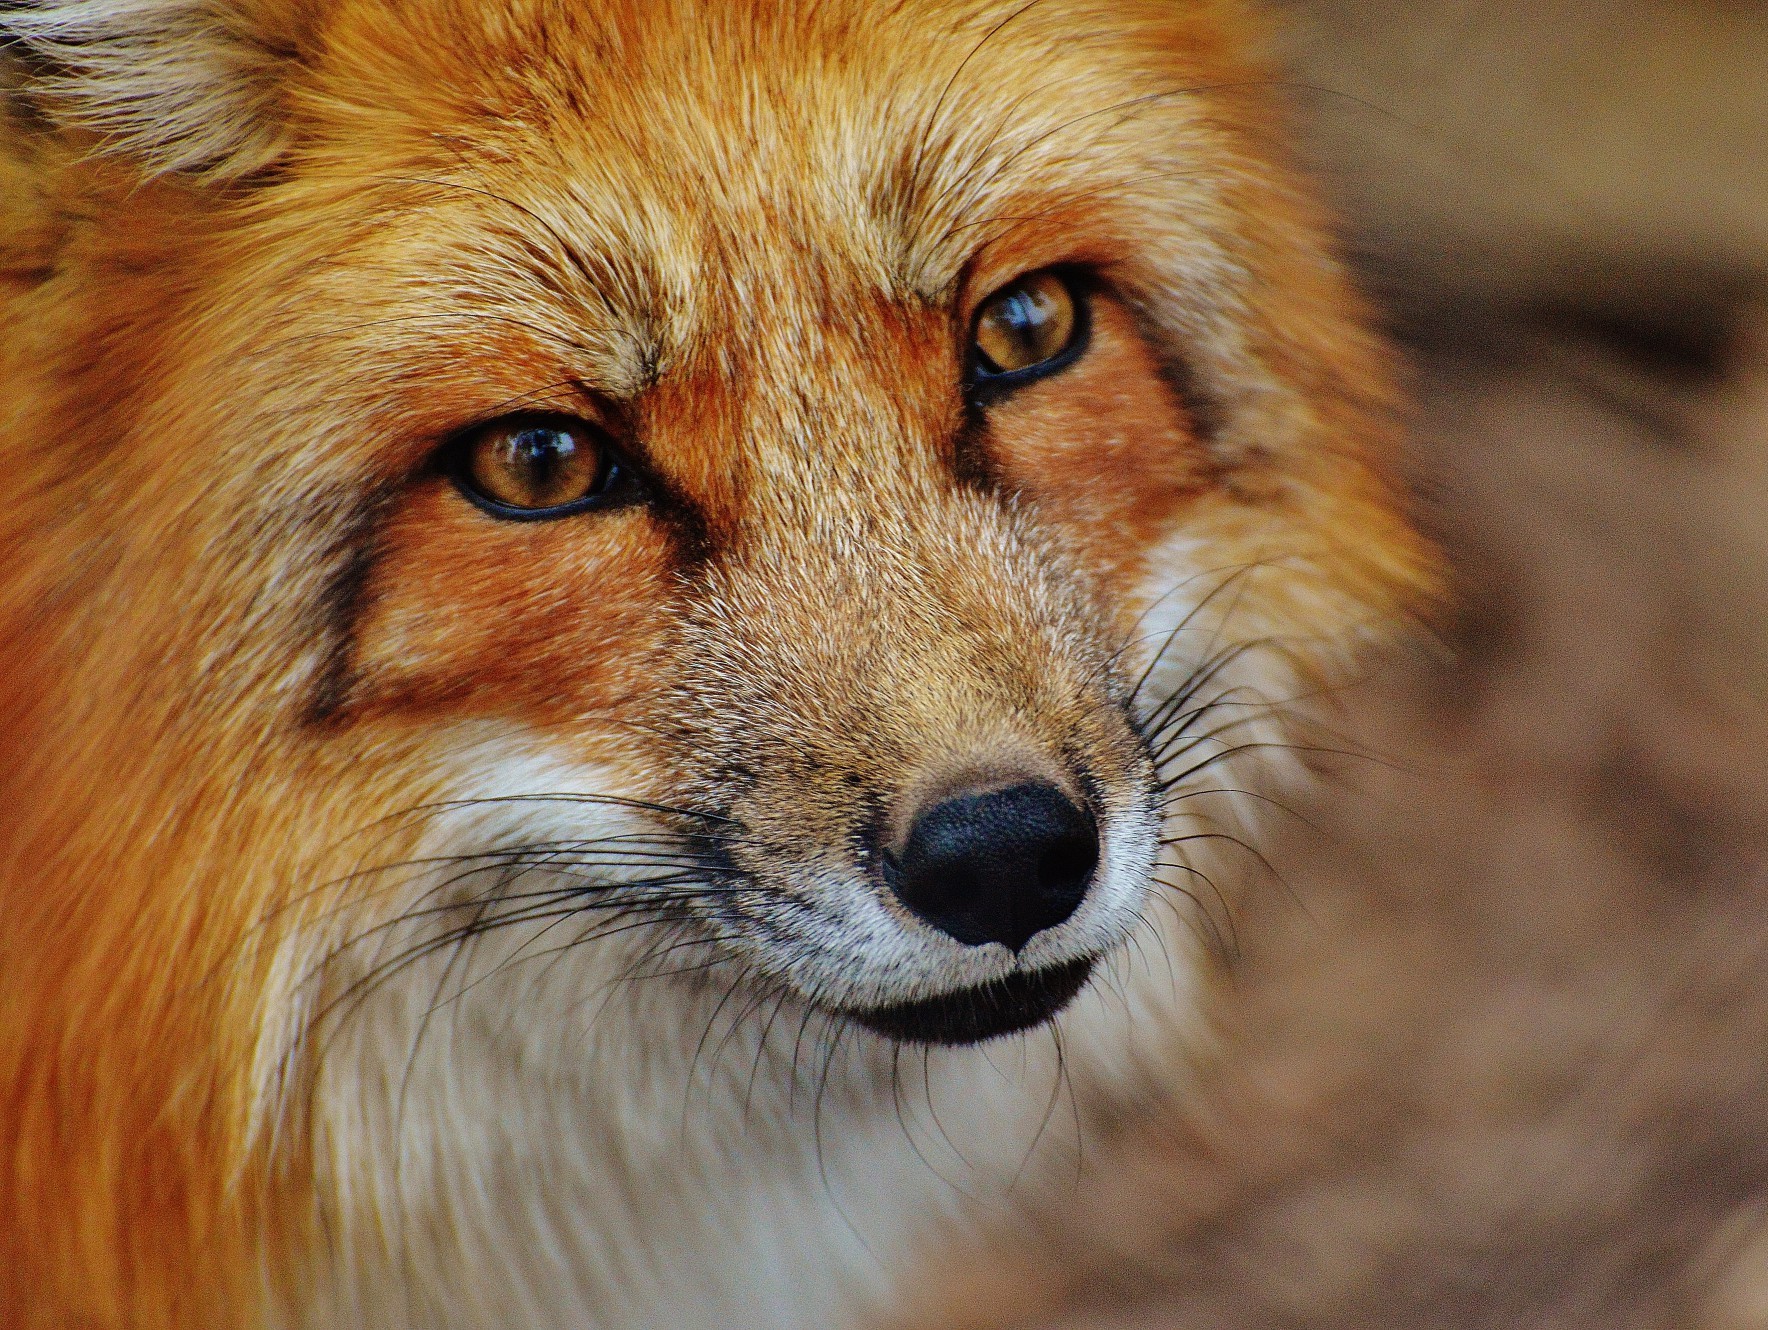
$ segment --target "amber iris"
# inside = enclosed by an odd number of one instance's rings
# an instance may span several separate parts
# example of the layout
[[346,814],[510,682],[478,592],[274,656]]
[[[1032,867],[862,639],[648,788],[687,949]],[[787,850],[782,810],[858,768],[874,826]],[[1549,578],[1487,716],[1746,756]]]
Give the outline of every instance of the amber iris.
[[986,374],[1001,375],[1028,371],[1059,357],[1075,343],[1079,322],[1075,298],[1067,282],[1054,272],[1029,273],[994,294],[982,306],[976,318],[974,344],[980,370]]
[[502,508],[536,514],[580,505],[600,494],[609,479],[610,461],[607,447],[597,431],[585,422],[564,418],[520,418],[490,423],[466,440],[460,474],[478,497]]

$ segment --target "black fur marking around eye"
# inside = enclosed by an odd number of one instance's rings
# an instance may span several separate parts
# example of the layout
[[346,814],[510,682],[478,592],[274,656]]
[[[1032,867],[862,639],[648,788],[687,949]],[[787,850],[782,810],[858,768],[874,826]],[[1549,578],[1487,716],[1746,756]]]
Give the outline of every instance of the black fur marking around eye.
[[344,712],[356,687],[357,629],[370,576],[378,551],[378,536],[391,497],[385,492],[371,494],[344,523],[326,558],[333,570],[318,598],[314,617],[319,635],[324,644],[322,660],[303,710],[303,718],[308,725],[322,726],[335,723]]
[[1136,301],[1125,301],[1125,307],[1129,310],[1137,331],[1148,346],[1154,349],[1157,367],[1161,378],[1187,414],[1198,439],[1207,446],[1218,440],[1223,432],[1227,411],[1225,406],[1204,382],[1196,364],[1189,361],[1175,345],[1175,335]]
[[[690,578],[710,562],[723,534],[716,530],[704,507],[676,483],[650,452],[641,429],[622,415],[617,430],[616,453],[635,491],[632,500],[647,507],[674,540],[677,559],[684,575]],[[583,384],[578,385],[586,393],[593,391]]]
[[717,544],[712,526],[701,507],[664,479],[654,477],[648,482],[650,491],[649,505],[674,541],[679,573],[691,583],[711,561]]
[[988,432],[984,409],[980,404],[967,400],[963,420],[952,439],[950,453],[951,472],[961,484],[985,491],[996,490],[1000,484],[999,470],[988,446]]

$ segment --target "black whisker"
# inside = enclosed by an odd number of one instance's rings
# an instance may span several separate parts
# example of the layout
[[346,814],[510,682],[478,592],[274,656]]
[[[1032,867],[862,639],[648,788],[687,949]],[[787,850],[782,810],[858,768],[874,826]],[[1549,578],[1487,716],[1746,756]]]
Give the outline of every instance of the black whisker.
[[[1233,912],[1225,894],[1208,874],[1190,864],[1169,863],[1164,865],[1188,874],[1208,887],[1223,911],[1220,921],[1195,893],[1156,872],[1152,880],[1160,886],[1189,900],[1195,908],[1193,918],[1180,915],[1194,930],[1200,927],[1208,931],[1198,933],[1199,938],[1210,952],[1231,960],[1240,955],[1238,934]],[[1169,900],[1168,905],[1176,909]]]
[[[1218,596],[1231,587],[1237,587],[1254,572],[1268,565],[1260,561],[1236,566],[1225,571],[1225,577],[1198,601],[1168,633],[1160,649],[1155,652],[1137,680],[1132,692],[1132,699],[1139,699],[1147,684],[1181,634],[1191,629],[1197,617],[1212,605]],[[1207,657],[1213,649],[1213,643],[1233,608],[1232,604],[1228,611],[1212,630],[1212,645],[1203,654]],[[1181,583],[1179,589],[1195,580],[1195,576]]]
[[910,176],[915,192],[919,189],[925,169],[930,161],[933,136],[939,128],[945,105],[963,74],[973,60],[1005,29],[1026,13],[1041,4],[1043,0],[1031,0],[1010,13],[988,30],[961,59],[943,86],[919,133]]

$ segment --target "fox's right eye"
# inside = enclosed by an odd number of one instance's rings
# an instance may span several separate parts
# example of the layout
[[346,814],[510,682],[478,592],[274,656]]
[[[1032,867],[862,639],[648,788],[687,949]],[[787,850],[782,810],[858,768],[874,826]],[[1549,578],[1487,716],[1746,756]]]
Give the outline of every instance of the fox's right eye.
[[1053,270],[1030,273],[989,296],[976,315],[973,337],[974,374],[978,385],[1002,386],[1051,373],[1069,363],[1083,346],[1086,332],[1082,308],[1068,279]]
[[449,469],[457,485],[470,500],[494,516],[510,520],[542,520],[562,517],[606,504],[620,487],[624,470],[607,437],[594,426],[575,417],[548,414],[506,417],[475,428],[455,445]]

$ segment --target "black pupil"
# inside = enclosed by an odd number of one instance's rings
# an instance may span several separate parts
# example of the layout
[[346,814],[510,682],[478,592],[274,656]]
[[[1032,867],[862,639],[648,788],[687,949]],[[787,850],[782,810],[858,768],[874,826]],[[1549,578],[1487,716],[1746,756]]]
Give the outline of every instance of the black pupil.
[[501,442],[499,466],[517,491],[507,500],[517,506],[538,510],[568,505],[592,496],[605,478],[603,460],[594,442],[585,440],[567,426],[535,422],[510,434]]
[[548,494],[558,485],[575,457],[578,449],[576,442],[568,433],[554,427],[534,427],[517,434],[510,442],[512,462],[527,475],[534,490]]
[[1029,347],[1035,347],[1036,331],[1044,320],[1042,313],[1030,294],[1022,289],[1014,292],[1003,300],[1000,312],[1000,319],[1012,336]]

